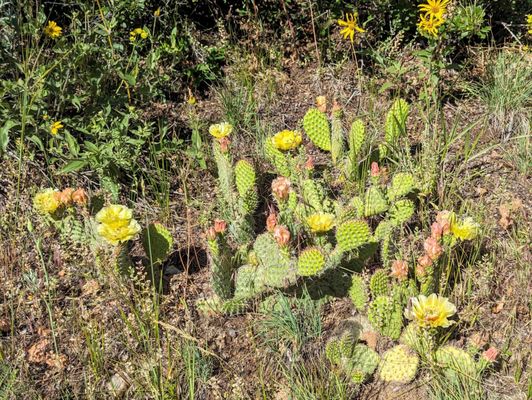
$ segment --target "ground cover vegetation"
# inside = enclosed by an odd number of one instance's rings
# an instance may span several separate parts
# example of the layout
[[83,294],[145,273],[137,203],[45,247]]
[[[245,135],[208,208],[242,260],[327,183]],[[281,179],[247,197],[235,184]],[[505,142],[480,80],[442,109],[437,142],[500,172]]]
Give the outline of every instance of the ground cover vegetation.
[[433,400],[530,399],[532,394],[530,315],[532,304],[530,116],[532,92],[532,6],[528,1],[504,0],[348,1],[302,0],[92,1],[46,2],[0,0],[0,384],[0,399],[429,399]]

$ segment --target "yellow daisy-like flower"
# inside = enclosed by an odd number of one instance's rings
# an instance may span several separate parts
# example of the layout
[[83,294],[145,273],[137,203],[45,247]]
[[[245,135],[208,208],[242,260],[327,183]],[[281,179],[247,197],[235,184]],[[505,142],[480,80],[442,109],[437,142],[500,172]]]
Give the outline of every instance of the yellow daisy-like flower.
[[36,210],[41,214],[52,214],[62,205],[57,195],[59,192],[55,189],[49,188],[43,190],[36,194],[33,200],[33,205]]
[[418,326],[426,328],[448,327],[454,323],[448,319],[456,313],[456,308],[447,298],[441,297],[433,293],[428,297],[421,295],[410,299],[410,306],[405,311],[405,317],[415,322]]
[[421,12],[427,13],[427,16],[435,18],[443,21],[444,16],[447,11],[447,6],[450,0],[427,0],[427,4],[421,4],[418,6]]
[[49,21],[47,25],[44,29],[44,34],[50,38],[55,39],[59,38],[62,34],[62,29],[60,26],[59,27],[55,21]]
[[317,213],[312,215],[307,218],[307,223],[313,233],[322,233],[331,230],[334,225],[334,217],[332,214],[322,213]]
[[145,39],[149,36],[149,32],[146,30],[142,28],[135,28],[134,30],[130,32],[130,40],[131,42],[135,42],[137,39],[137,37],[140,37],[141,39]]
[[457,238],[463,240],[472,240],[476,238],[478,234],[480,229],[480,225],[475,222],[471,217],[468,217],[459,222],[455,222],[451,224],[451,233]]
[[444,19],[440,19],[428,14],[424,15],[421,15],[418,24],[419,29],[423,32],[434,37],[437,37],[439,32],[439,27],[444,23]]
[[350,38],[351,42],[353,42],[355,33],[356,32],[362,33],[366,31],[357,24],[358,16],[358,12],[353,13],[346,13],[345,20],[340,19],[337,21],[339,26],[344,28],[339,33],[343,35],[344,39]]
[[133,238],[141,229],[138,223],[132,216],[132,210],[122,205],[117,205],[113,204],[103,208],[96,214],[96,220],[100,223],[97,228],[98,234],[111,244],[116,245],[120,243],[125,242]]
[[300,132],[296,131],[287,130],[283,130],[272,137],[272,142],[275,148],[286,151],[296,148],[301,144],[302,140],[302,136]]
[[60,129],[64,128],[64,126],[61,121],[56,121],[52,123],[50,127],[50,133],[54,136],[58,134]]
[[528,34],[532,35],[532,14],[528,14],[530,15],[527,15]]
[[233,130],[233,126],[226,122],[222,122],[224,123],[214,124],[209,127],[209,133],[216,138],[219,139],[229,136],[232,132]]

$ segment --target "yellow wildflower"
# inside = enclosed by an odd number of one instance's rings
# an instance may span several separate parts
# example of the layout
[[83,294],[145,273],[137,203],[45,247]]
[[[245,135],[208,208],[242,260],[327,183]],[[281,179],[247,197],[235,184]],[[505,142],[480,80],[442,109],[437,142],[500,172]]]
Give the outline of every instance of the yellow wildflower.
[[471,217],[467,217],[460,222],[456,222],[451,224],[451,231],[454,236],[459,239],[464,240],[473,240],[478,234],[480,227]]
[[233,126],[226,122],[222,122],[224,123],[214,124],[209,127],[209,133],[216,138],[219,139],[229,136],[232,132],[233,130]]
[[307,223],[313,233],[321,233],[329,231],[333,227],[334,223],[334,217],[332,214],[322,213],[313,214],[307,218]]
[[160,7],[155,10],[153,15],[155,16],[153,17],[159,17],[161,13],[161,11]]
[[419,29],[423,32],[434,37],[437,37],[439,32],[439,27],[444,23],[444,19],[440,19],[428,14],[424,15],[421,15],[418,24]]
[[196,96],[190,95],[189,96],[187,100],[187,103],[190,105],[195,105],[197,101],[195,97]]
[[302,136],[300,132],[296,131],[286,130],[282,130],[284,131],[279,132],[271,138],[274,147],[280,150],[289,150],[293,149],[297,147],[301,144],[302,140]]
[[47,25],[44,29],[44,34],[52,39],[56,39],[60,37],[62,34],[62,29],[60,26],[59,27],[55,21],[49,21]]
[[41,214],[52,214],[62,205],[57,195],[59,192],[55,189],[49,188],[43,190],[36,194],[33,200],[33,205],[36,210]]
[[366,31],[357,24],[358,15],[357,11],[353,13],[346,13],[345,20],[338,19],[338,24],[340,27],[344,27],[340,32],[343,36],[345,40],[349,37],[353,43],[355,32],[362,33]]
[[135,28],[134,30],[130,32],[130,40],[131,42],[135,42],[137,39],[137,37],[140,37],[141,39],[145,39],[149,36],[149,32],[146,30],[142,28]]
[[438,19],[443,21],[444,15],[447,11],[447,6],[450,0],[427,0],[427,4],[421,4],[418,6],[421,12],[426,13],[426,17],[430,17]]
[[530,15],[527,15],[528,34],[531,35],[532,35],[532,14],[528,14]]
[[50,133],[55,136],[56,135],[57,135],[60,129],[64,128],[64,126],[61,121],[56,121],[52,123],[50,127]]
[[133,238],[140,230],[140,226],[136,220],[132,218],[132,210],[124,206],[113,204],[103,208],[96,214],[96,220],[100,223],[97,228],[98,234],[111,244],[116,245],[120,243],[125,242]]
[[426,328],[447,327],[454,323],[448,319],[456,313],[456,308],[447,298],[441,297],[433,293],[428,297],[421,295],[410,299],[410,306],[405,311],[405,317],[415,322],[418,326]]

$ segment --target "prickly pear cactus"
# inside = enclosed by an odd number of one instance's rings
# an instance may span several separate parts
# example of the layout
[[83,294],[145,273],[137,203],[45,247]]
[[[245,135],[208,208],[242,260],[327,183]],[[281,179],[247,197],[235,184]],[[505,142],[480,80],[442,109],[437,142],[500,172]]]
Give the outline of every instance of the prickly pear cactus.
[[302,251],[299,256],[298,261],[298,274],[301,276],[314,276],[320,273],[324,269],[325,263],[325,258],[321,251],[317,248],[309,248]]
[[274,167],[277,173],[285,177],[290,177],[291,173],[290,163],[286,155],[276,148],[274,146],[271,140],[271,138],[267,138],[264,142],[264,152],[265,156],[268,160]]
[[244,160],[239,160],[235,166],[235,178],[237,189],[239,196],[239,200],[242,212],[245,214],[253,212],[257,206],[258,200],[257,190],[255,186],[256,178],[256,174],[252,165],[248,162]]
[[263,286],[279,288],[284,287],[287,283],[295,281],[295,269],[292,267],[290,258],[287,249],[280,248],[270,233],[266,233],[258,236],[254,244],[253,248],[257,256],[259,263],[259,267],[257,271],[257,279],[255,283],[258,290]]
[[331,135],[328,121],[326,115],[315,108],[311,108],[304,117],[303,122],[303,126],[306,133],[314,144],[319,148],[325,151],[331,151],[332,144],[331,143]]
[[407,102],[403,99],[397,99],[392,105],[387,115],[385,125],[385,138],[387,143],[392,144],[396,141],[398,137],[406,132],[406,121],[408,117],[409,109],[410,108]]
[[383,335],[395,340],[399,337],[401,333],[403,316],[402,315],[402,308],[399,304],[395,303],[390,296],[378,296],[371,303],[368,311],[368,315],[371,325]]
[[236,273],[234,298],[251,298],[255,293],[254,285],[256,274],[256,266],[250,265],[244,265],[239,267]]
[[415,211],[414,203],[410,200],[406,199],[402,199],[397,201],[393,203],[389,210],[390,220],[394,225],[394,226],[398,226],[408,221],[413,215]]
[[370,229],[368,225],[365,221],[357,220],[359,221],[354,220],[348,221],[338,226],[336,233],[337,245],[340,250],[344,252],[351,251],[369,242],[371,235]]
[[362,120],[358,119],[352,123],[349,135],[349,158],[352,164],[352,168],[356,165],[356,161],[361,150],[366,136],[365,130],[365,126]]
[[379,369],[379,376],[381,380],[388,382],[393,382],[406,384],[412,381],[416,375],[419,363],[419,357],[413,353],[405,345],[397,345],[389,350],[383,355]]
[[370,280],[370,290],[373,297],[381,296],[382,295],[387,295],[389,292],[389,278],[385,270],[381,269],[374,272]]
[[152,264],[161,263],[166,260],[173,246],[173,240],[169,231],[162,225],[158,223],[149,224],[141,233],[142,243],[145,253]]
[[367,190],[365,196],[365,202],[364,200],[365,208],[364,213],[366,217],[375,215],[380,214],[388,210],[389,205],[382,191],[376,186],[370,186]]
[[465,351],[454,346],[448,345],[438,349],[435,354],[434,358],[439,367],[443,368],[449,377],[457,377],[475,379],[477,375],[477,366],[472,356]]
[[338,166],[343,157],[344,151],[344,136],[342,126],[342,114],[341,110],[337,110],[333,112],[331,127],[331,137],[332,141],[331,148],[331,155],[334,166]]
[[219,236],[218,236],[212,240],[208,240],[208,244],[211,269],[211,282],[214,293],[221,299],[226,300],[232,297],[233,286],[232,281],[233,265],[231,259],[231,251],[224,238]]
[[391,184],[387,191],[388,200],[393,201],[398,198],[405,196],[413,191],[415,187],[413,174],[408,173],[398,173],[393,176]]
[[349,295],[356,309],[360,311],[364,309],[368,300],[368,294],[366,285],[364,281],[363,277],[355,273],[352,277],[352,282],[351,286],[349,290]]
[[302,194],[304,202],[311,207],[316,212],[323,211],[323,204],[324,196],[323,189],[316,181],[311,179],[303,180],[302,187]]
[[234,173],[229,153],[224,153],[220,148],[218,141],[213,141],[213,154],[217,165],[219,189],[220,189],[225,205],[223,206],[232,207],[234,200],[233,193]]

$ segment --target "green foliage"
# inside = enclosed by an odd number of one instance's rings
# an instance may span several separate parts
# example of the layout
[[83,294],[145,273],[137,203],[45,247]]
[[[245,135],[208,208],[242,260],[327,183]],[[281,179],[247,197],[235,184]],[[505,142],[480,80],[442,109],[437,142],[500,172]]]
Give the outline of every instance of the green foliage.
[[387,149],[395,146],[400,137],[406,135],[406,120],[407,120],[410,107],[406,101],[402,99],[397,99],[392,105],[386,117],[385,128],[385,146],[380,149],[384,150],[384,154],[380,154],[381,158],[387,156]]
[[319,148],[325,151],[331,151],[332,146],[331,141],[331,134],[328,121],[326,115],[318,110],[319,109],[312,108],[305,114],[303,121],[304,130],[314,144]]
[[373,297],[375,298],[382,295],[387,295],[389,292],[389,278],[385,270],[380,269],[374,272],[370,280],[370,290]]

